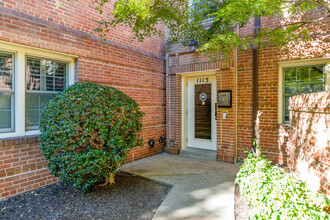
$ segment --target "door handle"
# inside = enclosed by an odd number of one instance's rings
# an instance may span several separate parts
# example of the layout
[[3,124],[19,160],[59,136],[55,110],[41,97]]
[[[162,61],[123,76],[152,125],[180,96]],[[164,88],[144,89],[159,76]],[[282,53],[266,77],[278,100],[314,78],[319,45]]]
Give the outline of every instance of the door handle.
[[215,103],[215,109],[214,107],[215,115],[215,119],[217,119],[217,103]]

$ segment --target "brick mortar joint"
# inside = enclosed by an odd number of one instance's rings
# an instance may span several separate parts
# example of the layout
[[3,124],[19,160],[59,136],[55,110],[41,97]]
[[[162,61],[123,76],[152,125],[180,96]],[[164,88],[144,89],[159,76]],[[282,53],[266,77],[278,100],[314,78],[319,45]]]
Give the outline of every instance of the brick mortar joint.
[[44,168],[39,169],[26,172],[13,175],[4,177],[2,178],[0,178],[0,180],[4,179],[4,180],[8,178],[12,178],[18,176],[20,176],[28,174],[33,173],[44,170],[48,170],[48,168],[46,167]]
[[306,113],[310,113],[325,114],[330,114],[330,108],[325,108],[323,109],[326,110],[326,109],[329,111],[318,111],[316,110],[320,110],[324,108],[319,109],[321,108],[319,108],[315,110],[314,110],[310,107],[306,109],[308,110],[303,110],[293,109],[292,107],[288,109],[293,112]]

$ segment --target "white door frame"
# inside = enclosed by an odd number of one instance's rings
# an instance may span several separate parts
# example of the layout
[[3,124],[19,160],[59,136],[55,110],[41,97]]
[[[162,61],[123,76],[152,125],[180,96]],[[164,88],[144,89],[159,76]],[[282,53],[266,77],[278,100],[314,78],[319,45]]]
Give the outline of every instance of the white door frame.
[[[180,106],[182,107],[181,122],[182,127],[181,132],[182,142],[181,146],[182,150],[187,148],[187,144],[188,130],[187,131],[188,125],[188,120],[187,116],[188,110],[188,78],[193,77],[197,77],[216,76],[216,70],[212,70],[210,71],[191,72],[178,74],[181,75],[181,86],[182,90],[181,101],[182,105]],[[216,131],[218,129],[215,129],[215,133]]]

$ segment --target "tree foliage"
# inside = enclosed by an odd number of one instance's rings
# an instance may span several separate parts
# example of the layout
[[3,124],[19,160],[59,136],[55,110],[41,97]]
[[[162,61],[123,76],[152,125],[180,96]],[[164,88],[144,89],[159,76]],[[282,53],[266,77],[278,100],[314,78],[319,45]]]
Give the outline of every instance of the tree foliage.
[[[262,48],[270,44],[276,44],[281,46],[293,41],[301,39],[308,39],[309,35],[307,29],[302,28],[308,24],[318,22],[329,18],[330,12],[330,5],[329,0],[195,0],[191,1],[187,0],[112,0],[92,0],[95,7],[101,15],[104,13],[103,9],[106,4],[114,4],[114,9],[107,15],[105,20],[98,21],[98,28],[95,29],[99,34],[105,37],[112,27],[119,24],[131,28],[134,37],[141,41],[145,38],[155,35],[163,36],[164,33],[159,29],[159,25],[165,24],[168,29],[168,36],[169,43],[181,42],[186,45],[190,40],[194,39],[199,42],[199,50],[211,55],[215,55],[221,51],[230,53],[232,49],[238,47],[244,49],[248,47],[252,44],[258,45]],[[279,23],[277,27],[271,29],[266,27],[260,29],[257,38],[250,36],[238,36],[235,32],[236,25],[240,28],[245,27],[250,21],[250,19],[255,17],[275,17],[284,18],[284,22]],[[325,16],[319,19],[309,20],[302,20],[301,15],[318,6],[325,8],[327,12]],[[205,20],[211,19],[210,24],[206,24]]]
[[94,184],[105,179],[112,182],[114,175],[124,160],[129,149],[141,145],[142,141],[137,134],[141,131],[143,114],[139,109],[138,104],[131,98],[115,88],[110,87],[93,83],[77,83],[68,88],[49,102],[42,113],[40,125],[41,136],[40,134],[41,148],[46,159],[49,163],[48,167],[53,175],[60,178],[64,181],[72,183],[74,187],[78,188],[84,191]]

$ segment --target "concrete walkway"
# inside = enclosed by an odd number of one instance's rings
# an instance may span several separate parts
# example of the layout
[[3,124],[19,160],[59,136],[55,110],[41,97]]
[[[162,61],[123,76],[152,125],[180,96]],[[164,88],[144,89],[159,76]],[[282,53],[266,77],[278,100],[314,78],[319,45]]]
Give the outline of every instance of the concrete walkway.
[[171,190],[166,197],[156,212],[154,219],[159,220],[183,220],[188,219],[209,220],[218,219],[229,220],[234,219],[234,184],[235,176],[239,168],[239,164],[233,164],[186,157],[166,154],[165,153],[124,165],[121,169],[123,171],[173,185]]

